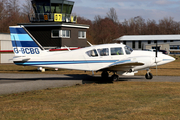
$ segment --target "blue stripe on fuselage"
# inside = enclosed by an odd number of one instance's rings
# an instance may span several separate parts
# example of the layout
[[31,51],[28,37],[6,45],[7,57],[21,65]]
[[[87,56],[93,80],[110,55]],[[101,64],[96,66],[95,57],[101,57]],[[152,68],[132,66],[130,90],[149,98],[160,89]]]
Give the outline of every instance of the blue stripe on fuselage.
[[34,61],[20,62],[15,62],[16,65],[31,65],[29,66],[33,65],[31,66],[36,65],[50,65],[65,64],[78,64],[93,63],[109,63],[119,61],[117,60],[88,60],[86,61]]

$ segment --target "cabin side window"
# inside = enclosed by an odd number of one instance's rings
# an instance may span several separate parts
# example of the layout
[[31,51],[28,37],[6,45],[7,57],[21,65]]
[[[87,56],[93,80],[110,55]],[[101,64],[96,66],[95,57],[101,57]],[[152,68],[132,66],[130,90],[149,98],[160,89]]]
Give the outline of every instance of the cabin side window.
[[111,55],[124,55],[124,53],[121,47],[117,47],[115,48],[111,48]]
[[134,50],[128,46],[126,46],[124,47],[126,54],[132,54],[130,53]]
[[102,56],[109,56],[109,49],[107,48],[101,48],[103,49],[98,49],[98,51],[101,57]]
[[98,55],[97,51],[94,49],[93,50],[87,51],[86,54],[90,57],[97,57]]

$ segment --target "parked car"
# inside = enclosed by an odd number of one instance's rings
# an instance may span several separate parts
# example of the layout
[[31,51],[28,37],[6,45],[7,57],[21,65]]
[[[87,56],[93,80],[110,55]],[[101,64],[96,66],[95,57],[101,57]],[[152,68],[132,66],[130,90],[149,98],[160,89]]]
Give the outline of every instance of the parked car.
[[158,52],[162,52],[163,54],[167,54],[169,53],[165,50],[158,50]]

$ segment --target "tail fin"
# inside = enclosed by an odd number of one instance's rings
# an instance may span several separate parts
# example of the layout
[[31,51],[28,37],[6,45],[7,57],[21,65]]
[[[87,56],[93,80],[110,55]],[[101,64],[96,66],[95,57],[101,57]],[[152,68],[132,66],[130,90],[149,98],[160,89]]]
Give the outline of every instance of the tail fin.
[[44,49],[35,39],[24,27],[20,26],[11,26],[9,27],[10,29],[11,37],[13,49],[15,54],[15,56],[21,56],[25,55],[23,56],[35,54],[34,55],[40,54],[41,50],[45,50]]

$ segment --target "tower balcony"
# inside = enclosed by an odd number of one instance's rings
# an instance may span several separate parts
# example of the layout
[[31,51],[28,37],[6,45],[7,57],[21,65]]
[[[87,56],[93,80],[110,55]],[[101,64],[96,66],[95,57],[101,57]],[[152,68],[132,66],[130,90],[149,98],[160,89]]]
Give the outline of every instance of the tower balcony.
[[72,16],[71,14],[57,13],[37,13],[33,14],[30,14],[29,16],[30,22],[61,22],[72,23],[76,23],[77,21],[77,16]]

